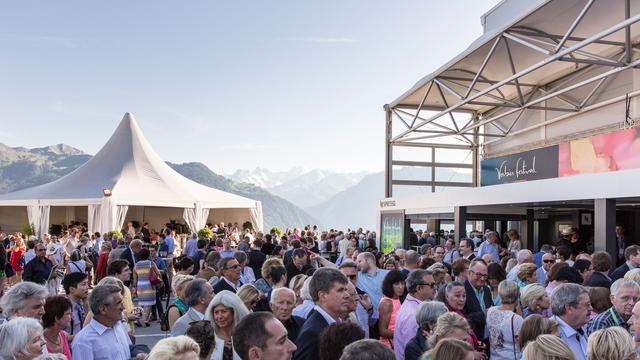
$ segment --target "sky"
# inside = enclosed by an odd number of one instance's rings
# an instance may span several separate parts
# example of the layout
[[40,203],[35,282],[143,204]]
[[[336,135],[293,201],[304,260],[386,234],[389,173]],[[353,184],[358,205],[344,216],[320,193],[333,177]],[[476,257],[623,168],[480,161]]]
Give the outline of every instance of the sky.
[[381,171],[384,167],[384,105],[394,100],[419,80],[458,54],[483,32],[479,17],[500,1],[496,0],[408,1],[293,0],[287,1],[26,1],[3,3],[0,19],[0,142],[10,146],[37,147],[65,143],[94,155],[108,139],[126,112],[132,112],[147,139],[163,159],[177,163],[199,161],[221,174],[258,167],[280,171],[299,166],[344,172],[359,171]]

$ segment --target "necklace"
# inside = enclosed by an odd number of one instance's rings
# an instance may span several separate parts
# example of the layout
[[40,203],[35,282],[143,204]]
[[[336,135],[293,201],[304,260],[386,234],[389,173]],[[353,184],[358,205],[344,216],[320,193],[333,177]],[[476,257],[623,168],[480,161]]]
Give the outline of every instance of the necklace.
[[46,333],[43,332],[43,334],[46,340],[52,343],[57,346],[61,345],[61,341],[58,334],[58,337],[57,335],[58,340],[57,342],[52,340],[52,339],[48,337]]

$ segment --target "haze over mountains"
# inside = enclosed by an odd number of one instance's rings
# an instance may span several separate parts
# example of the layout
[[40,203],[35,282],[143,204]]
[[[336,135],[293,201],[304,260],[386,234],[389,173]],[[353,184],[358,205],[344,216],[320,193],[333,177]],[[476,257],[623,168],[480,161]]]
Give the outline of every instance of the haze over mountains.
[[[344,228],[362,227],[375,230],[378,202],[384,195],[384,172],[370,173],[363,172],[353,173],[341,173],[320,169],[310,169],[295,167],[287,171],[272,171],[262,168],[251,170],[239,170],[232,174],[224,176],[216,174],[203,164],[196,162],[178,164],[167,163],[175,170],[184,176],[201,184],[232,193],[262,201],[265,227],[267,229],[275,225],[283,227],[298,227],[307,224],[318,224],[323,227]],[[49,182],[67,174],[89,160],[91,156],[76,148],[63,144],[31,149],[19,147],[10,147],[0,143],[0,194]],[[395,179],[424,180],[431,177],[429,169],[413,168],[408,167],[395,170]],[[468,181],[470,174],[455,172],[449,169],[437,169],[437,180],[452,181]],[[394,196],[408,195],[430,191],[422,187],[395,187]]]

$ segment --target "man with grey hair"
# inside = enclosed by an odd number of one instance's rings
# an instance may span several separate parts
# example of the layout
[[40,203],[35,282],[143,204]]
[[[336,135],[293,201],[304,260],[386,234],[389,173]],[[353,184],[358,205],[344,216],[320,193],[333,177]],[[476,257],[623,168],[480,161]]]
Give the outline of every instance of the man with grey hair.
[[518,282],[518,272],[521,265],[527,263],[534,263],[533,255],[531,251],[527,249],[519,250],[516,257],[517,263],[511,270],[507,275],[507,279]]
[[291,314],[296,302],[296,296],[293,290],[285,287],[275,288],[272,292],[269,305],[273,314],[284,326],[287,329],[289,341],[295,342],[302,326],[305,321],[306,320]]
[[2,308],[4,317],[8,322],[11,318],[18,317],[26,317],[33,318],[40,321],[45,312],[44,309],[45,299],[48,294],[47,290],[44,286],[31,282],[20,282],[9,289],[0,300],[0,308]]
[[402,272],[406,275],[407,275],[412,271],[418,268],[419,256],[418,252],[414,250],[408,250],[405,254],[405,264],[403,268],[402,267]]
[[190,323],[193,322],[203,320],[205,316],[206,308],[213,298],[214,294],[213,288],[205,279],[195,279],[190,282],[185,289],[185,297],[184,301],[189,308],[187,312],[179,318],[176,321],[171,328],[171,336],[177,336],[184,335]]
[[588,290],[584,287],[580,285],[571,283],[566,283],[560,285],[553,290],[550,300],[551,304],[551,309],[554,316],[550,318],[559,322],[560,326],[560,337],[571,350],[575,356],[577,360],[587,360],[587,335],[583,328],[589,321],[592,308]]
[[131,357],[130,347],[131,341],[127,333],[127,329],[122,322],[122,311],[124,310],[123,299],[120,287],[116,285],[100,285],[95,287],[89,297],[89,304],[94,316],[90,323],[79,332],[74,338],[72,344],[72,356],[73,360],[109,359],[126,360]]
[[416,312],[420,303],[433,299],[435,294],[435,282],[431,272],[423,269],[417,269],[409,273],[410,274],[405,281],[408,294],[405,300],[402,304],[397,314],[396,318],[394,334],[394,349],[397,359],[404,359],[405,355],[404,353],[406,344],[414,337],[418,329],[418,324],[416,320]]
[[630,327],[627,322],[631,318],[634,305],[640,300],[640,287],[635,281],[623,278],[615,281],[610,288],[611,293],[610,296],[612,307],[593,318],[588,327],[588,335],[597,330],[604,329],[613,326],[620,326],[630,332]]

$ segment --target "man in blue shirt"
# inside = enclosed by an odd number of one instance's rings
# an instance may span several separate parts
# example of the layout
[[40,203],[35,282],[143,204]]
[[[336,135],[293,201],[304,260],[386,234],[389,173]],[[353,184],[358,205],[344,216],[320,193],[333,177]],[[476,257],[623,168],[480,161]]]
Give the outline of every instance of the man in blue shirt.
[[358,255],[356,260],[359,270],[357,282],[357,287],[368,294],[373,304],[372,325],[370,328],[370,337],[377,339],[379,334],[377,323],[379,317],[377,304],[378,304],[383,296],[382,291],[382,283],[384,278],[389,272],[389,270],[379,269],[377,268],[375,256],[369,252],[363,252]]
[[499,251],[500,253],[499,245],[496,243],[497,239],[497,234],[492,231],[487,234],[487,240],[480,245],[478,252],[478,257],[482,258],[483,255],[488,254],[490,255],[494,263],[499,263]]

